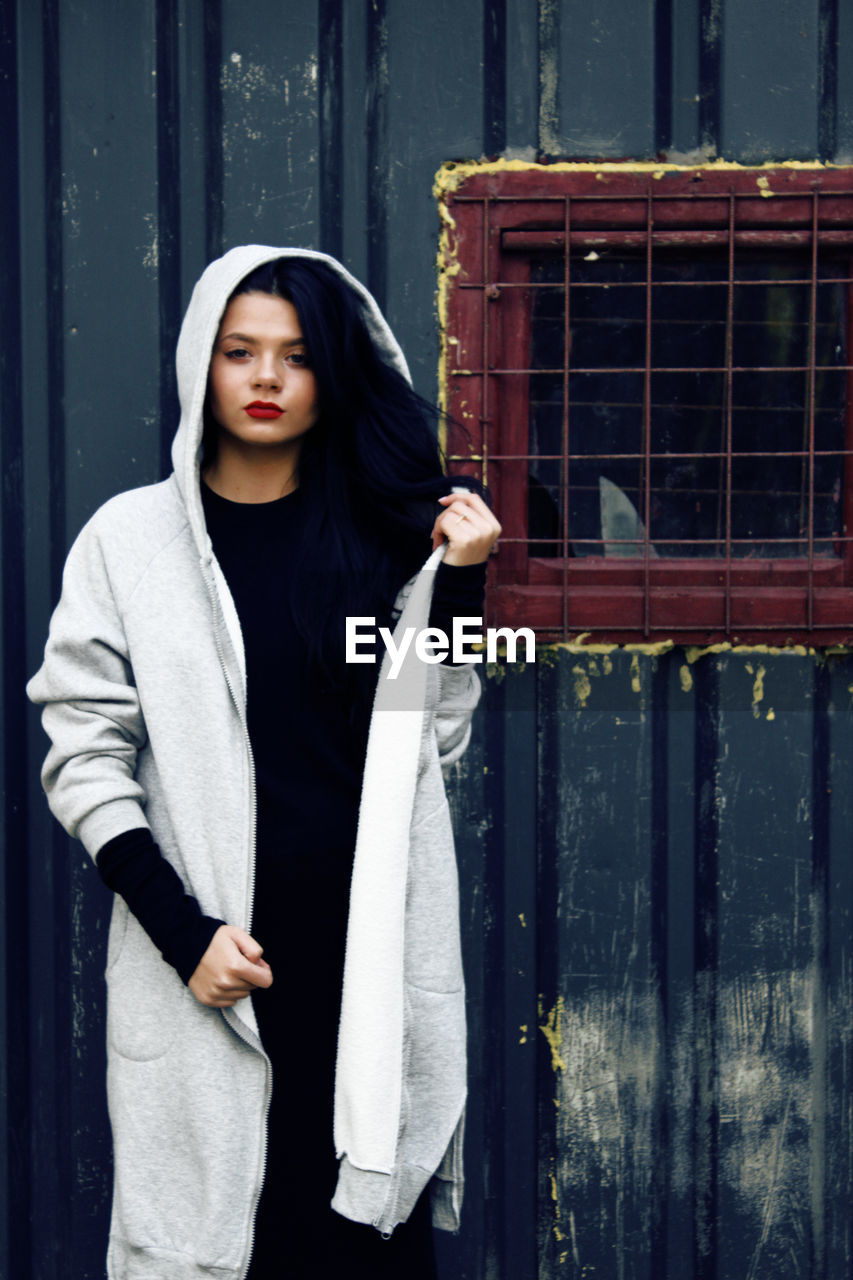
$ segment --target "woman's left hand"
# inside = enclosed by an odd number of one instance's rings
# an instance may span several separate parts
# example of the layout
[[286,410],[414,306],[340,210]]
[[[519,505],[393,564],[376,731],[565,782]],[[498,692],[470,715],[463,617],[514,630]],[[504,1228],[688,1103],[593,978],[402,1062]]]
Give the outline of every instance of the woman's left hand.
[[445,540],[449,543],[443,563],[460,566],[485,562],[501,532],[501,526],[483,499],[476,493],[466,491],[449,494],[437,500],[445,508],[435,521],[432,532],[432,545],[434,550]]

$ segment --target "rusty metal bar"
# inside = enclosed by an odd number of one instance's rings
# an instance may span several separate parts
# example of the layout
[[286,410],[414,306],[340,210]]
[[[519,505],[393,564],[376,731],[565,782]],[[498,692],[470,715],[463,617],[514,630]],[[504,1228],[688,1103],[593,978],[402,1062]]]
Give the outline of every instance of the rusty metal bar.
[[[847,452],[845,456],[842,487],[842,530],[853,530],[853,453]],[[853,438],[853,371],[848,366],[846,386],[845,441],[850,442]],[[848,348],[853,334],[853,286],[846,289],[844,338]],[[849,542],[845,550],[845,580],[849,585],[853,580],[853,543]],[[821,452],[816,450],[816,456],[821,456]],[[837,539],[841,543],[847,539]]]
[[816,378],[815,363],[816,349],[817,310],[818,228],[818,190],[812,192],[813,207],[812,216],[812,264],[809,327],[809,370],[807,374],[808,390],[808,546],[809,577],[807,610],[808,628],[812,628],[814,616],[814,491],[815,469],[814,457],[815,443],[815,412]]
[[[746,278],[735,281],[740,287],[774,287],[794,285],[808,286],[811,282],[810,277],[774,278]],[[645,287],[645,281],[620,280],[619,282],[583,280],[570,283],[571,289],[641,289]],[[713,287],[726,288],[726,280],[699,280],[655,280],[654,285],[655,289]],[[563,288],[562,284],[554,281],[524,282],[500,280],[492,283],[503,289],[553,290]],[[820,279],[820,284],[853,283],[853,274],[838,276],[825,276]],[[485,288],[483,282],[461,282],[456,287],[461,290],[475,290]]]
[[[754,547],[757,541],[764,545],[790,545],[800,541],[795,536],[731,538],[732,546]],[[697,538],[691,539],[668,537],[662,540],[662,545],[706,547],[720,546],[717,538]],[[779,572],[777,566],[781,561],[803,564],[804,558],[798,555],[780,557],[764,562],[754,561],[755,565],[762,564],[762,570],[772,576],[773,571]],[[601,545],[602,538],[580,537],[571,539],[572,546]],[[829,546],[840,542],[853,543],[853,534],[839,538],[833,535],[816,540]],[[608,538],[609,543],[642,546],[642,539]],[[537,537],[535,542],[562,547],[562,538]],[[519,536],[502,536],[501,542],[529,543],[531,539]],[[665,557],[657,562],[657,567],[679,559],[678,557]],[[829,553],[823,557],[815,557],[829,563],[832,559]],[[720,567],[724,567],[723,557],[720,557]]]
[[[720,190],[692,190],[688,191],[672,192],[661,191],[654,194],[656,204],[671,203],[696,205],[711,202],[725,203],[728,193]],[[646,187],[633,191],[609,192],[602,190],[591,192],[575,192],[572,197],[575,204],[640,203],[646,201]],[[564,194],[528,193],[508,195],[495,192],[488,197],[496,204],[550,204],[562,203]],[[772,202],[797,200],[807,202],[811,193],[801,187],[793,190],[773,190]],[[738,193],[741,198],[751,202],[762,210],[767,210],[766,222],[773,222],[766,198],[758,192],[751,190]],[[842,202],[849,200],[850,190],[829,188],[820,192],[825,200],[834,198]],[[456,203],[476,203],[484,198],[482,194],[469,195],[454,193]],[[849,214],[845,221],[851,221]]]
[[561,494],[563,502],[562,539],[562,627],[564,636],[569,634],[568,578],[569,535],[569,487],[570,483],[569,450],[570,410],[569,403],[569,369],[571,342],[570,317],[570,255],[571,235],[571,197],[567,194],[565,198],[564,211],[564,297],[563,323],[564,327],[563,342],[563,394],[561,436],[562,453],[561,464]]
[[[745,229],[736,232],[736,245],[740,247],[785,249],[810,245],[811,229],[795,229],[774,227]],[[646,238],[645,231],[582,229],[571,232],[571,249],[595,249],[599,248],[642,249]],[[657,247],[724,247],[728,240],[728,231],[715,229],[673,229],[657,230],[652,237]],[[504,250],[528,252],[561,250],[563,246],[563,233],[557,230],[519,231],[505,230],[502,237]],[[853,244],[853,229],[819,230],[819,240],[822,245],[844,247]]]
[[482,244],[484,287],[482,295],[482,324],[481,337],[483,361],[481,413],[482,437],[482,482],[485,486],[488,482],[489,443],[488,438],[489,420],[490,362],[489,298],[490,252],[489,236],[490,226],[490,197],[486,197],[482,203]]
[[[574,373],[595,374],[644,374],[646,370],[645,366],[632,366],[574,367]],[[770,373],[809,372],[809,366],[805,364],[797,366],[732,366],[731,372],[744,373]],[[652,366],[651,373],[725,373],[729,371],[727,366],[703,366],[681,367]],[[489,368],[489,375],[537,374],[558,375],[562,374],[562,368]],[[453,369],[448,374],[453,377],[483,377],[483,370]],[[853,368],[850,364],[816,366],[818,369],[833,372],[845,372]]]
[[650,527],[651,507],[651,418],[652,322],[652,284],[653,266],[652,255],[654,214],[653,197],[650,187],[647,193],[646,216],[646,282],[645,305],[645,367],[643,389],[643,419],[642,423],[644,462],[644,531],[643,546],[644,568],[643,615],[644,635],[649,637],[651,622],[650,570],[651,550],[651,532]]
[[[628,453],[569,453],[568,461],[635,461],[643,457],[642,452]],[[806,458],[810,455],[806,449],[793,451],[737,451],[732,455],[742,460],[764,458]],[[560,461],[564,454],[501,453],[491,452],[492,461]],[[727,456],[725,451],[689,452],[668,452],[652,455],[657,459],[677,460],[708,459],[723,459]],[[853,450],[814,450],[814,457],[853,457]],[[478,460],[478,455],[460,455],[450,454],[447,460],[467,461]],[[754,492],[754,490],[743,490],[743,492]]]
[[732,440],[733,378],[734,294],[734,279],[735,219],[736,209],[734,192],[730,190],[729,197],[728,280],[725,348],[726,352],[725,421],[726,444],[725,531],[726,543],[725,566],[726,579],[725,588],[725,633],[727,637],[731,632],[731,580],[732,558]]

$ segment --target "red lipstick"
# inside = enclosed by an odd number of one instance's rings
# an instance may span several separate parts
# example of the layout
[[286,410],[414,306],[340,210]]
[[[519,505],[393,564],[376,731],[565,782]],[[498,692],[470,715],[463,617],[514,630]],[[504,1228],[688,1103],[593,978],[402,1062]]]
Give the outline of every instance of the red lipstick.
[[281,407],[273,403],[256,401],[244,406],[244,410],[252,417],[260,419],[274,419],[281,415],[284,411]]

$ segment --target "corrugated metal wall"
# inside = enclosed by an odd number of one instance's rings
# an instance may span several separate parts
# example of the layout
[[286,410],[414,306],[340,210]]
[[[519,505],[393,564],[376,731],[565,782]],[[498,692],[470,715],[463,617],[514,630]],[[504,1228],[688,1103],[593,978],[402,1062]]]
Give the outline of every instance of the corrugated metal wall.
[[[438,223],[431,182],[441,162],[485,156],[777,159],[853,159],[853,9],[839,0],[431,0],[257,0],[250,6],[229,0],[25,0],[0,6],[0,75],[6,156],[0,198],[0,408],[4,834],[0,971],[0,1187],[0,1275],[11,1280],[101,1277],[109,1191],[109,1146],[103,1098],[102,974],[107,897],[81,852],[50,823],[36,778],[44,740],[21,695],[25,676],[37,666],[65,552],[80,524],[109,494],[163,475],[176,416],[171,355],[188,290],[207,259],[232,244],[255,240],[323,248],[341,256],[384,302],[424,393],[435,394],[438,346],[434,301]],[[544,652],[536,665],[490,674],[475,743],[455,778],[473,1026],[467,1212],[462,1236],[441,1242],[444,1278],[842,1278],[851,1268],[851,801],[853,660],[796,653]]]

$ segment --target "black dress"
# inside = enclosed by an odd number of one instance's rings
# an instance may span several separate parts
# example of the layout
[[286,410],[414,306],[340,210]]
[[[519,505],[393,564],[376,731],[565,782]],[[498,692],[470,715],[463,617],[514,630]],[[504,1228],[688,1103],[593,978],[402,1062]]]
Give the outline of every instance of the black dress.
[[[347,1277],[383,1280],[434,1280],[435,1272],[427,1195],[387,1242],[373,1227],[349,1222],[329,1208],[338,1172],[332,1137],[334,1071],[349,892],[366,740],[366,721],[351,716],[351,707],[307,661],[305,647],[294,626],[288,597],[303,506],[301,490],[270,503],[246,504],[227,501],[203,487],[204,510],[213,548],[228,582],[241,623],[246,656],[248,724],[256,771],[257,799],[256,871],[252,931],[273,971],[273,985],[252,995],[262,1041],[273,1065],[273,1093],[269,1119],[266,1175],[256,1221],[250,1279]],[[365,665],[356,669],[374,683],[378,667]]]

